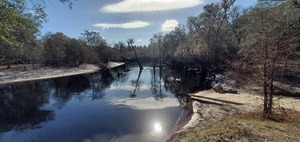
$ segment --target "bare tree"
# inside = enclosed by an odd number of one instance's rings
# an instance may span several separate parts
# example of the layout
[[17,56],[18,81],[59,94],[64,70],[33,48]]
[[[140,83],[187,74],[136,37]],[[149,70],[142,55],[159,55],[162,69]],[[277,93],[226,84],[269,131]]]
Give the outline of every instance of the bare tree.
[[243,41],[242,45],[244,45],[242,52],[248,60],[249,64],[248,69],[251,69],[254,74],[254,77],[262,84],[263,88],[263,111],[264,117],[269,118],[272,116],[273,103],[273,99],[275,87],[274,88],[275,72],[285,71],[286,65],[282,66],[294,53],[297,45],[297,39],[299,32],[290,29],[299,29],[299,25],[295,17],[300,16],[296,9],[291,7],[290,1],[288,1],[284,3],[277,3],[271,2],[265,3],[261,3],[252,9],[244,15],[244,18],[248,19],[247,23],[243,26],[248,34],[246,40]]
[[134,39],[128,39],[127,42],[128,46],[132,48],[134,52],[135,56],[135,58],[139,66],[140,70],[143,70],[143,66],[142,65],[138,59],[138,58],[135,48],[133,44],[134,44]]

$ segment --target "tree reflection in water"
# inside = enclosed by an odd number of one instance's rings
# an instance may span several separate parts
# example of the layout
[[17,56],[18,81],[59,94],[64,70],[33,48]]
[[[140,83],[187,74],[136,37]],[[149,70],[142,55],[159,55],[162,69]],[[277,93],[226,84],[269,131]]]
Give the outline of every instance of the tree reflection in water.
[[155,99],[156,100],[160,100],[166,97],[167,96],[163,93],[162,86],[162,69],[160,66],[159,71],[159,80],[157,77],[156,73],[156,69],[155,65],[153,66],[151,81],[151,88],[152,94]]
[[[118,68],[117,68],[114,70],[111,71],[116,75],[115,79],[115,83],[118,85],[120,83],[125,83],[128,79],[129,75],[128,71],[129,73],[130,70],[128,66],[122,66]],[[122,74],[119,74],[120,73]]]
[[[181,105],[182,103],[182,105],[187,103],[189,98],[188,93],[199,91],[206,89],[208,89],[207,86],[207,84],[203,78],[205,78],[205,76],[202,76],[201,72],[196,72],[178,71],[169,69],[165,71],[165,74],[170,75],[164,77],[165,82],[164,87],[166,90],[172,92],[178,100]],[[171,77],[169,76],[178,77],[180,78],[180,81],[168,81],[168,77]]]
[[[105,89],[110,86],[114,79],[114,78],[109,70],[103,70],[99,73],[96,73],[92,75],[80,75],[54,79],[47,81],[37,81],[27,82],[0,88],[0,132],[7,132],[12,130],[21,131],[27,129],[32,129],[41,127],[40,124],[47,121],[52,120],[55,118],[54,110],[45,110],[41,109],[45,104],[49,104],[51,99],[51,104],[55,106],[59,109],[63,107],[72,97],[79,100],[86,97],[93,99],[91,100],[100,99],[105,95]],[[92,94],[81,93],[89,89],[91,90]]]
[[92,99],[92,100],[101,99],[105,96],[105,92],[106,88],[110,87],[110,86],[114,80],[114,78],[110,70],[102,70],[98,73],[96,73],[89,75],[84,75],[72,76],[64,78],[54,79],[52,83],[53,88],[55,88],[54,95],[53,95],[56,100],[57,106],[60,107],[64,106],[66,102],[68,102],[71,98],[75,96],[78,100],[82,100],[86,95],[85,93],[81,93],[90,88],[91,92],[88,97]]
[[52,79],[54,80],[51,82],[51,85],[54,90],[53,96],[56,100],[56,104],[58,108],[60,108],[65,105],[66,102],[74,96],[72,95],[76,95],[78,99],[81,99],[80,93],[84,91],[89,88],[90,88],[90,81],[86,75],[80,75],[76,76],[72,76],[63,78]]
[[90,88],[90,82],[89,78],[85,75],[80,75],[76,76],[73,76],[62,78],[53,79],[53,81],[51,81],[51,85],[54,91],[54,92],[52,95],[52,96],[55,100],[55,105],[58,107],[56,108],[60,108],[65,105],[65,103],[69,101],[74,95],[80,100],[81,99],[81,95],[80,93],[84,91],[89,88]]
[[110,70],[106,69],[107,70],[101,70],[100,73],[92,74],[91,73],[92,91],[91,96],[92,100],[101,99],[105,96],[105,90],[110,87],[112,83],[115,79]]
[[49,101],[49,95],[50,89],[47,83],[31,82],[31,83],[12,85],[8,87],[0,89],[0,132],[6,132],[12,130],[21,131],[27,129],[32,129],[41,127],[40,123],[54,119],[54,112],[51,110],[42,110],[39,108]]
[[[60,109],[71,99],[91,99],[91,100],[100,99],[106,94],[106,88],[110,87],[115,78],[119,81],[126,80],[123,82],[127,82],[128,76],[125,74],[118,78],[113,75],[110,70],[102,70],[101,72],[90,75],[83,75],[61,78],[45,81],[39,81],[23,83],[0,88],[0,133],[15,130],[19,131],[27,129],[32,129],[41,127],[41,123],[51,120],[55,118],[54,110],[45,110],[50,102],[51,100],[51,109]],[[151,70],[151,91],[155,100],[160,100],[166,97],[165,90],[169,91],[175,94],[175,95],[181,104],[185,104],[187,100],[187,94],[195,84],[195,76],[193,75],[183,78],[181,82],[176,82],[168,83],[165,81],[168,77],[169,74],[178,74],[178,72],[162,69],[156,70]],[[137,97],[137,91],[142,84],[141,80],[140,80],[142,72],[140,70],[136,80],[131,81],[131,85],[135,88],[129,97]]]
[[138,75],[137,80],[133,80],[131,81],[131,85],[134,86],[134,90],[131,94],[130,92],[130,98],[134,98],[137,97],[136,92],[137,90],[141,85],[143,83],[139,82],[139,81],[142,71],[140,68]]

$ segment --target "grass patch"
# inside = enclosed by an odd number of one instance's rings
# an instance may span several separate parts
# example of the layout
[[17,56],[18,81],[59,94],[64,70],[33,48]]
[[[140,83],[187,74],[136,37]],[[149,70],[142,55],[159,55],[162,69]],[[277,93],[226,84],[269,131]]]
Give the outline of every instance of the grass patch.
[[246,115],[235,116],[213,124],[206,128],[196,132],[190,135],[187,141],[190,142],[217,142],[215,141],[225,142],[229,141],[250,142],[254,141],[257,142],[263,142],[267,141],[278,142],[296,142],[300,141],[300,115],[298,114],[288,115],[284,117],[283,115],[275,115],[280,121],[275,120],[270,120],[262,119],[258,113],[251,113]]

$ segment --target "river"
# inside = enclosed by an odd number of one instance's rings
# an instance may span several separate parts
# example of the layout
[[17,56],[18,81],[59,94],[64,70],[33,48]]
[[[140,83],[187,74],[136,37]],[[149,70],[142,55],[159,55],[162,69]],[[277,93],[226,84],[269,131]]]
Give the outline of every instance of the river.
[[103,70],[97,73],[52,79],[40,81],[35,81],[20,83],[13,85],[5,86],[0,88],[0,142],[64,142],[68,141],[77,142],[106,142],[113,141],[146,142],[156,142],[165,140],[168,136],[190,119],[190,110],[186,108],[187,97],[186,93],[193,87],[194,81],[181,79],[181,81],[166,82],[168,76],[182,75],[164,68],[161,72],[151,67],[146,67],[141,73],[137,67],[125,68],[110,70]]

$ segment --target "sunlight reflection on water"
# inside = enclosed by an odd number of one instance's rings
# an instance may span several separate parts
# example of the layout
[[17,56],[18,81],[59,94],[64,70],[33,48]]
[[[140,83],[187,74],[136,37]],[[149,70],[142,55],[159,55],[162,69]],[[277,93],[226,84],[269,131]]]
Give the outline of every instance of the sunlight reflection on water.
[[162,128],[160,124],[159,123],[155,123],[154,126],[154,132],[159,133],[162,131]]

